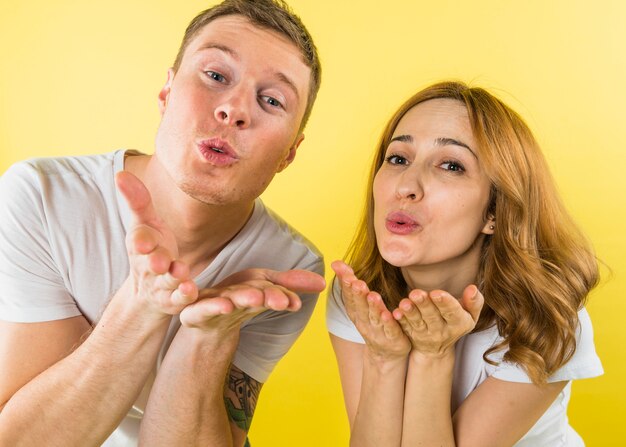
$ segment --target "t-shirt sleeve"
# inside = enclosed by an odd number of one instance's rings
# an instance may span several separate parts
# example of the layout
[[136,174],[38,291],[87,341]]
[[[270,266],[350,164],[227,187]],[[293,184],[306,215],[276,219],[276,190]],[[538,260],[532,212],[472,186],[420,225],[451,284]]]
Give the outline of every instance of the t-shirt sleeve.
[[347,315],[344,305],[339,284],[337,278],[335,278],[331,289],[328,295],[326,310],[326,323],[328,331],[334,335],[345,340],[357,343],[364,344],[365,342],[361,335]]
[[[300,294],[302,305],[301,309],[295,312],[266,311],[256,316],[243,326],[240,332],[239,345],[233,360],[233,364],[250,376],[261,383],[266,382],[275,366],[295,342],[304,329],[312,314],[318,298],[318,294]],[[292,268],[309,270],[324,276],[324,266],[323,259],[317,259],[314,263],[307,266],[295,266]]]
[[48,232],[45,206],[37,169],[25,161],[10,167],[0,178],[0,319],[13,322],[35,322],[56,320],[80,315],[78,308],[66,288],[55,264]]
[[[600,360],[596,352],[593,337],[593,330],[590,318],[586,309],[584,308],[578,312],[579,322],[579,326],[576,333],[576,349],[571,359],[551,376],[548,378],[548,382],[554,382],[595,377],[602,375],[604,371]],[[528,383],[532,382],[522,367],[516,364],[502,361],[491,375],[495,378],[507,381]]]

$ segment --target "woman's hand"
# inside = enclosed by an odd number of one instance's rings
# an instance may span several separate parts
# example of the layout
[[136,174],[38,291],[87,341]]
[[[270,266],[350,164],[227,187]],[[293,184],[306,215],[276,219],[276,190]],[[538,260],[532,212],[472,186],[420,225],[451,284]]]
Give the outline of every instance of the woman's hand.
[[411,343],[400,327],[399,323],[395,321],[391,313],[386,307],[380,295],[375,292],[371,292],[365,282],[356,278],[351,267],[341,261],[334,261],[331,266],[337,275],[341,290],[344,306],[349,317],[365,341],[370,353],[379,358],[386,359],[392,359],[406,357],[411,349]]
[[411,291],[408,298],[403,299],[399,304],[398,308],[393,311],[393,316],[409,339],[412,346],[412,350],[428,356],[442,356],[448,353],[459,338],[472,331],[478,320],[484,301],[483,296],[473,284],[464,289],[461,300],[455,299],[451,294],[441,290],[435,290],[428,293],[418,289]]

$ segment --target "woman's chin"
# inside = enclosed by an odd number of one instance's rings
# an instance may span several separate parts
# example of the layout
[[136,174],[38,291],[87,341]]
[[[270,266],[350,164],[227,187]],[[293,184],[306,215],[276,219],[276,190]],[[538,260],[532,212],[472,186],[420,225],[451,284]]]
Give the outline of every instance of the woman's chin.
[[391,246],[379,247],[380,254],[385,261],[393,266],[400,268],[409,266],[415,263],[414,257],[414,253],[405,246],[399,246],[395,244]]

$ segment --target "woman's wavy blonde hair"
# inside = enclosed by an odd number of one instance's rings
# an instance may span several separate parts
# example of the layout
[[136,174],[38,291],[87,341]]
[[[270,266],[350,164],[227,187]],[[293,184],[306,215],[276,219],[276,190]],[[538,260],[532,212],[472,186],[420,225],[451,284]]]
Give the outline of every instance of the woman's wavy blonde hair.
[[597,262],[590,244],[576,226],[562,204],[542,153],[529,128],[519,115],[484,89],[471,87],[459,82],[443,82],[432,85],[417,93],[402,105],[387,124],[381,137],[369,177],[364,215],[347,254],[347,260],[353,266],[356,276],[365,281],[372,290],[379,291],[390,309],[394,308],[408,292],[406,283],[399,268],[387,263],[378,252],[373,220],[374,204],[372,189],[374,177],[384,160],[385,152],[397,125],[408,110],[422,102],[439,98],[458,100],[466,106],[476,142],[479,160],[491,183],[491,193],[485,216],[495,216],[496,232],[485,239],[476,283],[485,296],[485,304],[475,330],[482,330],[495,323],[504,340],[484,353],[485,361],[494,364],[488,357],[491,353],[508,347],[504,360],[522,365],[534,383],[545,383],[547,378],[570,359],[576,347],[577,311],[582,307],[589,292],[598,282]]

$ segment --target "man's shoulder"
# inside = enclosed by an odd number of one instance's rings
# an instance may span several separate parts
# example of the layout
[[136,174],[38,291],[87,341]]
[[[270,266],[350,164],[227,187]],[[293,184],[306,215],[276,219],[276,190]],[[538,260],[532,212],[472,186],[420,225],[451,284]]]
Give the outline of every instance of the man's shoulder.
[[288,223],[275,212],[264,205],[260,198],[256,200],[253,215],[237,237],[232,241],[239,250],[245,250],[245,257],[253,264],[249,267],[263,267],[283,270],[297,268],[319,271],[323,270],[323,256],[317,247],[301,233]]
[[5,218],[13,217],[17,222],[31,214],[33,220],[55,228],[55,232],[91,226],[102,217],[118,206],[114,182],[114,174],[118,164],[123,161],[123,152],[118,151],[100,155],[37,158],[21,161],[10,167],[0,178],[0,203],[4,209]]
[[64,177],[75,178],[91,177],[100,173],[104,170],[110,172],[114,169],[115,161],[121,155],[119,151],[109,153],[94,155],[71,156],[55,157],[42,157],[27,159],[13,164],[2,176],[5,182],[9,181],[35,183],[45,183],[50,179],[57,180]]

